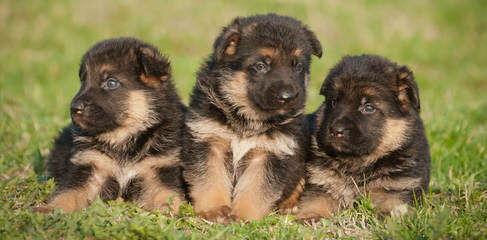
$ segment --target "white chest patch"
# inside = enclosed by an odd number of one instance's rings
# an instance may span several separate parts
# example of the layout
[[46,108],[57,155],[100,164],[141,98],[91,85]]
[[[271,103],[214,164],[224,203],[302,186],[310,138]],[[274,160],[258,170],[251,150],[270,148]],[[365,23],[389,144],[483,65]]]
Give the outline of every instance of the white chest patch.
[[191,129],[191,133],[201,141],[205,142],[213,138],[219,138],[227,140],[230,142],[230,146],[233,156],[232,162],[235,169],[243,157],[250,151],[254,149],[259,149],[277,155],[278,157],[288,155],[294,155],[298,144],[292,136],[278,132],[268,135],[263,134],[255,136],[242,138],[237,135],[230,129],[226,126],[209,119],[201,119],[199,120],[193,120],[186,123],[187,126]]
[[125,188],[130,180],[134,178],[144,178],[148,176],[154,176],[154,170],[161,167],[174,165],[179,162],[179,151],[175,151],[162,155],[148,157],[137,163],[130,163],[123,165],[119,164],[117,161],[98,151],[94,150],[86,150],[78,153],[71,158],[71,162],[75,164],[87,164],[93,166],[93,173],[92,178],[95,179],[98,184],[102,185],[106,179],[112,177],[118,182],[121,189]]
[[255,149],[261,149],[274,154],[278,156],[289,155],[294,155],[297,144],[295,140],[290,136],[279,133],[276,133],[271,136],[263,135],[256,136],[247,138],[240,138],[236,136],[232,137],[231,142],[231,148],[233,155],[233,164],[235,168],[238,164],[238,163],[250,150]]
[[117,181],[118,182],[121,189],[125,188],[130,180],[137,177],[139,174],[139,169],[135,168],[132,166],[128,167],[119,167],[114,173],[114,177]]

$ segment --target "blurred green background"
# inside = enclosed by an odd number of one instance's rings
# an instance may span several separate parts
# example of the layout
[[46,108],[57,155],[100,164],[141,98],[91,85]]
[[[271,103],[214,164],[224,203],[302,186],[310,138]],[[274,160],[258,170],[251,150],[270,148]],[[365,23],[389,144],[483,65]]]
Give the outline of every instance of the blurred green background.
[[[324,56],[320,59],[314,57],[311,71],[311,83],[308,101],[308,112],[314,111],[324,99],[319,94],[319,87],[329,70],[343,55],[368,53],[379,54],[413,69],[420,88],[422,112],[432,152],[432,195],[446,198],[449,193],[458,191],[460,204],[481,204],[480,210],[485,211],[485,204],[478,199],[470,199],[474,195],[485,201],[487,197],[486,187],[487,95],[487,2],[482,0],[388,1],[383,0],[351,1],[290,0],[272,1],[251,0],[245,1],[94,1],[26,1],[4,0],[0,2],[0,173],[2,182],[13,178],[30,179],[35,176],[34,169],[42,172],[42,164],[52,144],[52,139],[63,126],[69,123],[69,102],[79,88],[77,72],[82,54],[99,40],[121,36],[134,36],[153,44],[170,57],[173,69],[173,78],[179,92],[186,104],[199,66],[211,51],[212,43],[223,26],[228,25],[233,17],[272,12],[293,16],[306,24],[316,33],[324,48]],[[5,202],[28,197],[29,192],[21,192],[2,198]],[[471,231],[478,229],[476,217],[485,218],[485,213],[469,218]],[[33,204],[26,203],[17,207],[24,208]]]

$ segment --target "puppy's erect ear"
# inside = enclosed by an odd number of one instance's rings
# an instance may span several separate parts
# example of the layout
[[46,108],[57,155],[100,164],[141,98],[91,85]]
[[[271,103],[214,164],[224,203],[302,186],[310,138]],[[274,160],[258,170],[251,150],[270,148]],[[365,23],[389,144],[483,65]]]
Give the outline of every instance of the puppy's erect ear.
[[236,18],[230,26],[224,28],[220,36],[216,40],[214,44],[214,48],[215,58],[216,62],[219,62],[227,56],[231,56],[236,54],[241,35],[240,30],[239,32],[240,19]]
[[419,92],[417,84],[414,79],[412,71],[406,66],[400,66],[397,71],[397,79],[398,93],[397,97],[401,106],[401,109],[406,110],[411,106],[415,111],[420,112],[420,105]]
[[139,47],[137,56],[141,69],[141,73],[140,78],[143,83],[149,86],[154,87],[159,87],[160,84],[170,78],[171,68],[168,59],[160,55],[158,51],[149,47]]
[[312,54],[318,57],[319,58],[321,58],[323,52],[322,47],[320,42],[316,36],[315,33],[310,30],[305,26],[303,26],[303,28],[305,32],[306,37],[307,37],[310,44],[312,50]]

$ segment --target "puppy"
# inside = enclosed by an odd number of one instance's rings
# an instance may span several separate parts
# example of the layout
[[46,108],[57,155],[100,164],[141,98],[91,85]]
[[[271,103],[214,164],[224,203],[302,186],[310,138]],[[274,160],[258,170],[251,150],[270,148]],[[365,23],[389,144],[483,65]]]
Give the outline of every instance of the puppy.
[[230,221],[230,217],[242,220],[257,220],[270,213],[274,207],[289,208],[295,204],[304,183],[304,168],[307,140],[303,130],[305,123],[303,113],[305,104],[311,55],[322,56],[321,45],[315,34],[300,22],[292,18],[273,14],[267,14],[235,19],[229,26],[225,27],[214,43],[214,52],[200,69],[191,98],[189,111],[186,117],[187,132],[185,138],[183,158],[185,166],[183,175],[189,184],[189,193],[194,205],[195,212],[204,218],[213,221]]
[[326,100],[316,113],[310,116],[312,137],[311,158],[307,166],[307,183],[298,207],[297,218],[306,220],[327,217],[336,212],[342,207],[346,207],[362,195],[367,194],[374,205],[384,213],[403,213],[407,211],[407,205],[421,200],[423,191],[427,192],[430,176],[430,157],[429,148],[420,116],[420,104],[418,88],[412,72],[405,66],[400,66],[382,57],[373,55],[345,56],[330,72],[321,88],[321,94],[325,96]]
[[181,129],[183,128],[184,110],[170,77],[170,63],[153,46],[133,38],[118,38],[105,40],[96,44],[83,56],[79,71],[81,87],[71,103],[71,112],[72,124],[66,127],[57,139],[48,160],[48,172],[58,186],[48,205],[36,209],[41,212],[48,212],[58,208],[66,212],[74,211],[88,206],[98,196],[103,200],[121,199],[134,202],[139,206],[148,210],[166,210],[169,206],[176,211],[183,198],[182,164],[180,160],[181,142]]

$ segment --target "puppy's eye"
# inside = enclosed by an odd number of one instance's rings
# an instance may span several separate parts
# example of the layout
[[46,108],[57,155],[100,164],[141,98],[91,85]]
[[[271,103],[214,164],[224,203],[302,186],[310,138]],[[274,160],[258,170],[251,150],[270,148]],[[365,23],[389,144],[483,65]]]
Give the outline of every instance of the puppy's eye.
[[299,73],[300,72],[303,70],[303,64],[301,63],[297,63],[295,66],[295,71]]
[[370,114],[375,112],[376,110],[376,109],[373,105],[369,104],[367,104],[361,108],[360,111],[364,114]]
[[113,78],[108,79],[105,83],[104,85],[103,83],[103,88],[106,89],[112,90],[117,88],[118,86],[119,88],[120,82]]
[[257,62],[254,66],[255,70],[259,72],[265,72],[267,67],[265,66],[267,65],[262,62]]
[[336,104],[336,100],[332,99],[330,101],[329,99],[329,104],[331,108],[334,108]]

